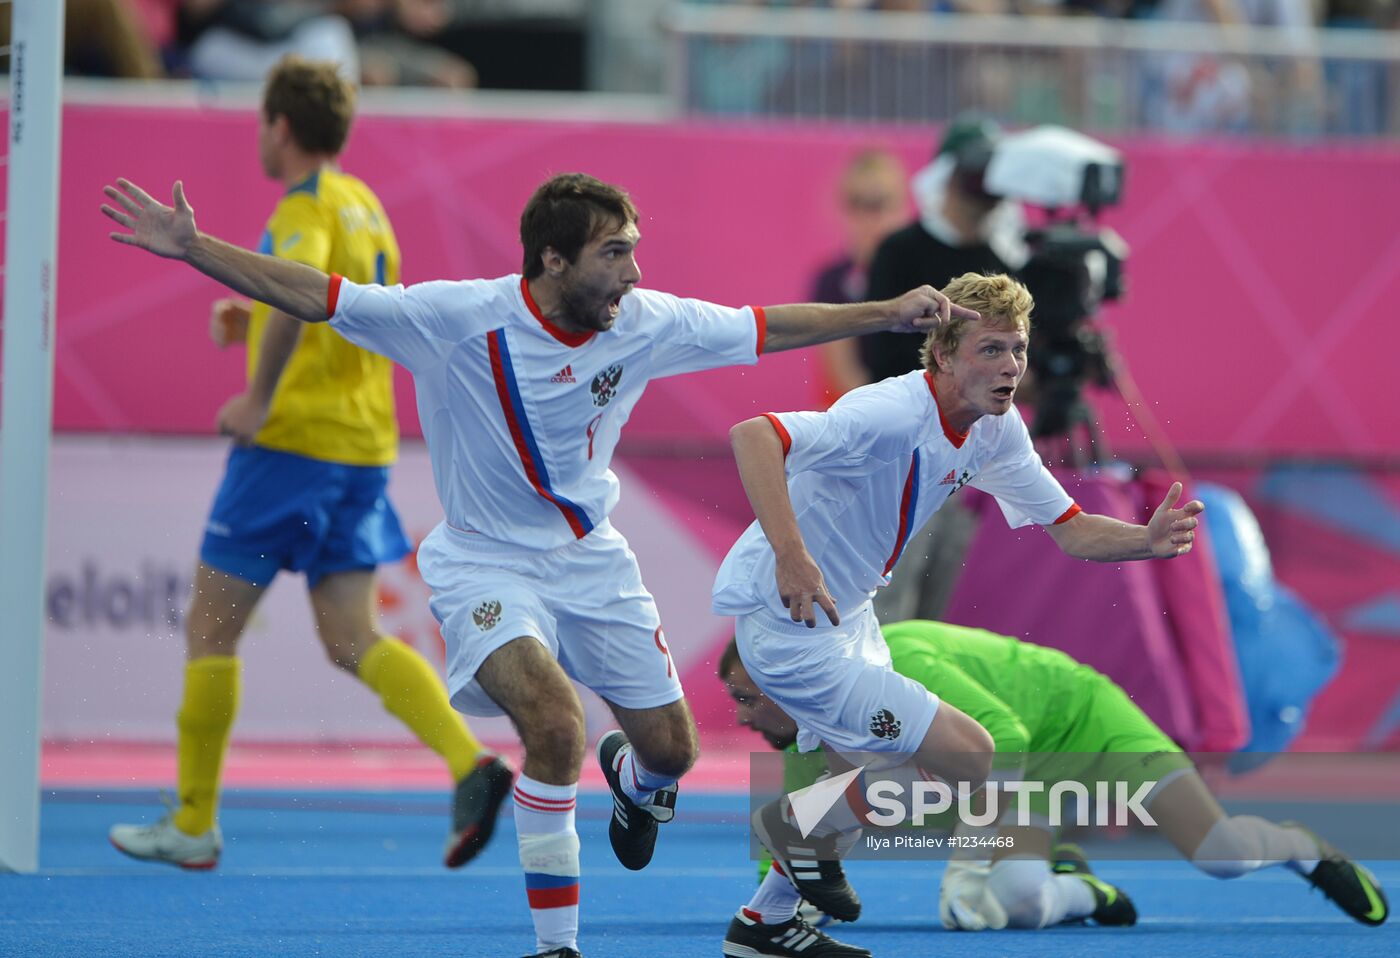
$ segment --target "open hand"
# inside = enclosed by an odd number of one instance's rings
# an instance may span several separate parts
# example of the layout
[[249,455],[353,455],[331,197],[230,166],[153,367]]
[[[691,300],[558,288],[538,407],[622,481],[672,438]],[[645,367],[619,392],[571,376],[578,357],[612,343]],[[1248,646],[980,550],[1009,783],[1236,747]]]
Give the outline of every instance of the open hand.
[[1191,550],[1199,521],[1197,517],[1205,508],[1203,503],[1193,499],[1180,508],[1175,507],[1183,488],[1182,483],[1175,482],[1155,510],[1147,526],[1150,547],[1154,558],[1171,558],[1186,554]]
[[198,235],[192,208],[185,199],[182,182],[178,181],[173,186],[173,208],[157,201],[138,186],[124,178],[118,178],[116,187],[104,186],[104,194],[121,208],[102,204],[102,213],[131,232],[111,232],[108,237],[117,242],[142,248],[163,257],[179,259],[184,257]]
[[895,319],[890,331],[912,333],[927,333],[936,329],[955,315],[970,320],[977,320],[981,316],[977,311],[953,304],[944,294],[930,286],[925,285],[910,291],[891,302],[891,308]]

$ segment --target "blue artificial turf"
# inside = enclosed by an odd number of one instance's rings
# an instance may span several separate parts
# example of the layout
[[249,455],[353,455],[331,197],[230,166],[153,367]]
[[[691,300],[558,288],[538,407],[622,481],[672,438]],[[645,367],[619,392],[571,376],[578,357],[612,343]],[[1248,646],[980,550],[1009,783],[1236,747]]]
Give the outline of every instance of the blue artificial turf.
[[[153,956],[452,958],[516,958],[534,951],[509,814],[484,854],[462,871],[449,872],[438,864],[447,823],[446,795],[425,793],[235,791],[227,793],[221,815],[227,849],[217,872],[191,873],[125,859],[106,843],[106,830],[113,821],[148,821],[160,813],[153,792],[46,792],[42,820],[41,870],[36,876],[0,875],[0,956],[110,958]],[[861,922],[831,931],[882,956],[1164,956],[1400,956],[1400,933],[1394,925],[1368,929],[1348,919],[1293,874],[1274,868],[1228,883],[1207,878],[1182,862],[1101,861],[1096,870],[1132,895],[1143,921],[1131,929],[1064,927],[1039,932],[949,933],[937,926],[936,903],[940,867],[934,862],[849,862],[848,872],[866,904]],[[677,821],[663,828],[655,860],[642,874],[625,871],[613,858],[606,837],[607,795],[581,795],[579,821],[583,858],[581,947],[586,958],[715,958],[729,918],[754,888],[755,866],[749,859],[743,796],[683,794]],[[1400,863],[1382,862],[1373,867],[1384,884],[1400,888]]]

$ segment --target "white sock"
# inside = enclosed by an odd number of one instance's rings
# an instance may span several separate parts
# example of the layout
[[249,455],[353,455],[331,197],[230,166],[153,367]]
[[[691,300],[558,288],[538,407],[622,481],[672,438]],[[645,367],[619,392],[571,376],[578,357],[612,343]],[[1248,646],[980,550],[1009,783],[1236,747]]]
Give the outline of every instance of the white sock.
[[615,759],[615,768],[618,773],[621,786],[625,794],[639,806],[652,804],[656,790],[675,784],[676,779],[661,775],[647,769],[636,757],[635,750],[628,744],[619,750]]
[[1240,815],[1220,820],[1213,826],[1191,857],[1192,863],[1200,870],[1215,877],[1226,879],[1238,877],[1264,867],[1285,864],[1304,875],[1309,874],[1316,868],[1320,850],[1315,840],[1303,830],[1282,826],[1256,816]]
[[577,948],[579,888],[579,841],[575,828],[576,784],[563,786],[541,783],[522,774],[517,780],[514,791],[514,811],[521,860],[532,919],[535,927],[538,951],[542,952],[562,947]]
[[1093,892],[1083,880],[1067,875],[1054,875],[1047,861],[1039,858],[1012,858],[999,861],[992,866],[986,884],[986,893],[993,894],[1006,912],[1010,928],[1039,929],[1065,921],[1088,917],[1094,912],[1096,904]]
[[801,898],[800,894],[775,861],[745,909],[749,917],[764,924],[780,924],[789,920],[795,915]]
[[1059,917],[1053,923],[1090,917],[1096,909],[1097,903],[1092,890],[1086,882],[1071,875],[1052,874],[1050,876],[1051,885],[1058,900]]

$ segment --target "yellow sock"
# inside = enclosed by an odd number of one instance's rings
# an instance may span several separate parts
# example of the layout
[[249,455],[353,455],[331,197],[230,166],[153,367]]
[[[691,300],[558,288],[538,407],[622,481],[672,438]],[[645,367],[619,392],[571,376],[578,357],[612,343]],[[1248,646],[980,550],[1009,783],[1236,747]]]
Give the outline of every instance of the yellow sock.
[[187,662],[183,701],[177,716],[178,740],[178,783],[179,805],[174,818],[175,826],[189,835],[199,835],[213,827],[217,809],[220,776],[232,726],[237,713],[241,686],[240,662],[236,657],[206,656]]
[[360,660],[359,675],[363,682],[379,695],[386,710],[401,720],[422,742],[445,760],[455,781],[467,775],[475,766],[484,749],[450,705],[444,686],[432,666],[410,646],[394,638],[383,637]]

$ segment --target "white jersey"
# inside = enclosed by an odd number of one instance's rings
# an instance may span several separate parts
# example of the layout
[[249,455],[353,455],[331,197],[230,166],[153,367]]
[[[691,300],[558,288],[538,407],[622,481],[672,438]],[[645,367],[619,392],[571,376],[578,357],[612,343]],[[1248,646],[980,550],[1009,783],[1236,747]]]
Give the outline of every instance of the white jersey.
[[[969,484],[995,496],[1012,528],[1032,524],[1048,525],[1069,519],[1080,509],[1043,465],[1031,442],[1025,424],[1016,412],[979,418],[965,434],[956,433],[943,418],[930,375],[913,372],[849,392],[826,413],[802,412],[768,415],[783,443],[790,496],[802,536],[843,619],[865,604],[879,587],[884,586],[907,541],[956,490]],[[785,618],[789,615],[777,593],[774,553],[756,521],[743,534],[722,563],[713,592],[713,610],[719,614],[738,615],[765,610]],[[825,624],[824,614],[818,611],[818,626]]]
[[441,281],[409,286],[382,287],[332,279],[330,324],[349,341],[399,362],[414,376],[418,410],[447,523],[458,531],[528,548],[549,549],[582,538],[606,519],[618,499],[619,483],[609,466],[622,428],[650,380],[682,373],[755,362],[763,347],[765,319],[761,308],[729,308],[639,288],[623,298],[614,326],[608,332],[571,334],[545,320],[519,274],[489,280]]

